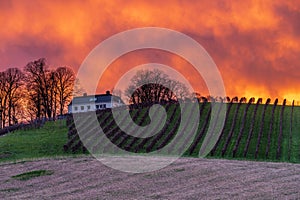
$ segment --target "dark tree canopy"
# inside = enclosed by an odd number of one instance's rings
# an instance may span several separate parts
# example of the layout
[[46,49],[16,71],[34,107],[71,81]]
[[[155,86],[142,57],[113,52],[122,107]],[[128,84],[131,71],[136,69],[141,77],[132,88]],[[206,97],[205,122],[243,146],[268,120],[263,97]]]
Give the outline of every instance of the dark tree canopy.
[[162,85],[153,83],[151,83],[143,85],[135,90],[131,96],[131,101],[133,104],[146,103],[144,104],[153,103],[161,103],[166,102],[177,101],[177,100],[176,96],[173,91],[166,87]]
[[159,103],[169,101],[174,101],[183,100],[189,98],[190,94],[187,87],[184,84],[177,80],[173,80],[161,70],[155,69],[153,70],[142,70],[138,71],[132,79],[130,84],[125,91],[125,95],[129,98],[129,103],[135,104],[146,103]]

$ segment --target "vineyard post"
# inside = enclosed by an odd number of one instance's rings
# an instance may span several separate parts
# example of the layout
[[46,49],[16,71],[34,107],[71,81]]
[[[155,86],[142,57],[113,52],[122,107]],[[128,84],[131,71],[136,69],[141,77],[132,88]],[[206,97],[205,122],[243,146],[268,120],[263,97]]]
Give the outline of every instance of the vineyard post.
[[272,110],[271,118],[270,123],[268,135],[267,145],[265,153],[265,157],[268,158],[269,154],[269,150],[271,143],[271,135],[273,130],[274,116],[275,110],[278,103],[278,98],[277,98],[274,103]]
[[221,154],[223,158],[225,154],[228,147],[230,141],[234,133],[235,126],[237,121],[238,114],[242,103],[243,99],[241,99],[235,111],[233,119],[229,133],[226,139],[226,141],[224,145],[221,153]]
[[233,150],[233,154],[232,154],[234,158],[236,155],[236,153],[238,149],[238,147],[240,143],[242,136],[245,126],[245,125],[247,114],[249,108],[252,103],[253,101],[254,103],[254,98],[252,97],[247,104],[246,108],[245,108],[242,120],[242,124],[238,135],[238,138],[235,145]]
[[257,159],[259,148],[261,142],[261,138],[263,133],[263,129],[265,122],[265,116],[267,107],[271,101],[271,100],[272,99],[268,98],[264,106],[263,111],[261,123],[258,136],[256,148],[255,153],[255,159]]
[[[220,142],[222,137],[223,137],[225,130],[226,125],[225,127],[224,125],[221,133],[215,145],[211,151],[211,156],[214,156],[214,154]],[[225,119],[225,125],[228,121],[228,117],[232,106],[233,105],[233,101],[235,101],[237,97],[233,98],[229,103],[229,107],[228,105]]]
[[292,131],[293,115],[294,105],[294,101],[293,99],[292,105],[290,119],[290,132],[288,146],[288,161],[290,161],[291,153],[292,136]]
[[286,99],[284,99],[280,115],[280,129],[278,139],[277,149],[276,156],[277,161],[280,158],[281,154],[281,143],[283,132],[283,125],[284,111],[286,104]]
[[254,126],[256,117],[259,104],[262,102],[262,98],[259,98],[255,106],[255,107],[251,123],[250,128],[250,129],[247,140],[246,147],[245,145],[243,156],[246,157],[247,155],[248,149],[250,144],[251,138],[252,140],[252,135],[254,130]]

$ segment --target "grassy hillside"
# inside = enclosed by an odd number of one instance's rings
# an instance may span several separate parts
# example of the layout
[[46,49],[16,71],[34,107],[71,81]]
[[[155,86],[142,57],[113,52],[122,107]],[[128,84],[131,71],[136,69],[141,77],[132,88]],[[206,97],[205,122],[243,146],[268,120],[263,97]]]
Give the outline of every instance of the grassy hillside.
[[42,127],[38,129],[20,130],[16,131],[0,137],[0,161],[9,161],[30,158],[51,157],[58,156],[71,155],[63,151],[63,146],[67,140],[67,128],[64,121],[58,121],[54,122],[48,122]]

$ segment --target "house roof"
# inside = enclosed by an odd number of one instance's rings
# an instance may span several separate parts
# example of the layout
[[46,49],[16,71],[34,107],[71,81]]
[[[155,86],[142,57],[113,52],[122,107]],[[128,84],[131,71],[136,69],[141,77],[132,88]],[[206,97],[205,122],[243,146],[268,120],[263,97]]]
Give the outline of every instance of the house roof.
[[112,102],[124,103],[120,97],[110,94],[97,94],[95,95],[90,95],[74,97],[72,101],[71,101],[69,105],[76,104],[80,104],[97,103],[108,103],[114,101]]

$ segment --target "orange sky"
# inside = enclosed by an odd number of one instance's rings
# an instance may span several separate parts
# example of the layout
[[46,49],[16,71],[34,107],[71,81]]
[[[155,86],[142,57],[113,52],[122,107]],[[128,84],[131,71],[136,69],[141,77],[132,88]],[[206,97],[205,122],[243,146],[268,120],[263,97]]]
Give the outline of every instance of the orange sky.
[[[154,1],[55,1],[11,1],[0,1],[0,69],[3,70],[9,67],[23,67],[30,61],[43,57],[47,58],[49,64],[54,66],[69,65],[76,71],[90,51],[103,40],[116,33],[134,28],[151,26],[164,27],[185,33],[200,43],[212,57],[219,69],[224,81],[227,95],[232,96],[260,97],[283,98],[300,100],[300,21],[300,1],[279,1],[274,0],[254,1]],[[170,55],[164,52],[154,51],[144,51],[119,59],[109,68],[102,80],[111,80],[104,84],[99,86],[100,93],[110,88],[117,79],[110,76],[116,74],[120,76],[133,65],[151,61],[162,62],[177,69],[185,69],[181,71],[190,80],[192,85],[200,84],[197,89],[202,95],[206,91],[198,76],[193,76],[193,72],[191,67],[174,55]]]

